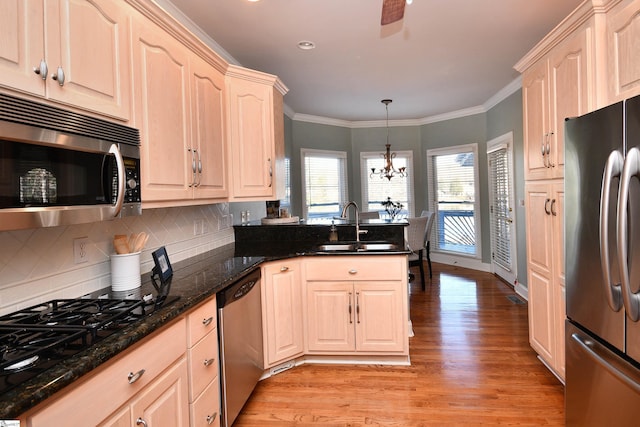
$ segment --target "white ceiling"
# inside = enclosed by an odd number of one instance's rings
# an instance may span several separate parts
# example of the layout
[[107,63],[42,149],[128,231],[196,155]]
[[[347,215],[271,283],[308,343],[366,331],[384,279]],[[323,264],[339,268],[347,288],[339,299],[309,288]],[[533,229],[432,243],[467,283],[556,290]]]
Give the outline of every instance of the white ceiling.
[[[277,75],[289,89],[284,102],[297,119],[309,116],[353,122],[384,120],[386,116],[382,98],[394,99],[389,108],[389,120],[421,120],[463,110],[481,107],[520,76],[512,67],[583,0],[415,0],[407,7],[402,21],[382,27],[380,21],[382,0],[263,0],[253,3],[246,0],[162,0],[171,2],[227,52],[222,54],[226,59],[250,68]],[[300,40],[312,40],[316,45],[315,50],[303,51],[296,46]]]

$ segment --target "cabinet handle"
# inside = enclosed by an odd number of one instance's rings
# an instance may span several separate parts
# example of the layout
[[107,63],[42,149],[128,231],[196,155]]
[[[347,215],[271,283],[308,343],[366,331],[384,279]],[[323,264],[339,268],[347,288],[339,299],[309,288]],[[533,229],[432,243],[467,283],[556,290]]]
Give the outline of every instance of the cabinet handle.
[[204,326],[207,326],[212,323],[213,319],[213,317],[208,317],[210,318],[203,319],[202,323],[203,323]]
[[289,270],[289,267],[285,266],[284,266],[280,268],[280,272],[285,272]]
[[268,160],[269,166],[269,170],[268,168],[269,174],[269,180],[270,178],[269,185],[267,186],[272,187],[273,179],[273,174],[272,161],[270,157]]
[[554,134],[554,132],[552,130],[548,135],[547,141],[546,148],[547,161],[550,168],[555,167],[555,164],[551,162],[550,157],[550,139]]
[[145,372],[145,369],[142,369],[140,370],[134,374],[135,373],[131,372],[128,375],[128,380],[129,384],[133,384],[134,383],[139,379],[140,379]]
[[353,323],[352,308],[352,294],[353,293],[349,292],[349,303],[348,307],[349,319],[351,325]]
[[357,270],[356,269],[352,269],[347,272],[351,275],[353,275],[357,274]]
[[360,314],[359,301],[359,292],[356,292],[356,317],[358,325],[360,323],[360,319],[359,314]]
[[201,183],[202,167],[202,163],[201,159],[200,154],[197,150],[198,149],[193,150],[196,156],[197,160],[197,180],[194,184],[195,187],[199,187]]
[[138,417],[136,421],[136,425],[142,425],[143,427],[147,427],[147,423],[146,422],[143,418],[139,417]]
[[215,358],[211,358],[209,359],[205,359],[203,362],[204,366],[207,367],[211,365],[215,362]]
[[196,163],[194,151],[190,148],[187,149],[187,151],[192,154],[191,155],[192,178],[191,183],[187,186],[192,187],[195,185],[196,177]]
[[556,199],[553,199],[551,202],[551,210],[550,208],[551,213],[553,216],[557,216],[557,213],[555,207],[556,203]]
[[52,74],[51,77],[53,80],[57,81],[60,86],[63,86],[65,81],[65,76],[62,67],[58,67],[56,73]]
[[545,133],[542,139],[541,146],[541,154],[543,158],[543,164],[546,169],[547,167],[547,161],[545,145],[546,139],[548,135],[548,133]]
[[548,215],[552,214],[551,213],[549,209],[549,202],[552,200],[548,198],[545,200],[544,209],[546,214]]
[[208,415],[206,418],[206,421],[208,425],[210,425],[214,422],[217,417],[217,412],[212,415]]
[[33,69],[34,73],[40,75],[43,80],[46,80],[48,72],[48,68],[46,63],[44,59],[41,59],[41,61],[38,67],[34,67]]

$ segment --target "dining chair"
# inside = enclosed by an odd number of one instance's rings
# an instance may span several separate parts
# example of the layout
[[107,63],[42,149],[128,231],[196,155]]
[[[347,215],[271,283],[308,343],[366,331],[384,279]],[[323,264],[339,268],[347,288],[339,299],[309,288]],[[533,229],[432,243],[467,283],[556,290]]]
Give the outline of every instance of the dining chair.
[[426,287],[424,273],[423,256],[425,248],[425,238],[428,221],[431,217],[423,216],[406,219],[409,224],[406,229],[406,237],[407,245],[411,253],[409,256],[409,267],[418,266],[420,271],[422,288],[424,291]]
[[432,279],[432,268],[430,256],[430,238],[432,233],[432,229],[435,217],[434,212],[425,210],[422,210],[421,216],[428,218],[425,233],[425,238],[424,236],[425,241],[424,246],[426,250],[426,256],[429,268],[429,278]]

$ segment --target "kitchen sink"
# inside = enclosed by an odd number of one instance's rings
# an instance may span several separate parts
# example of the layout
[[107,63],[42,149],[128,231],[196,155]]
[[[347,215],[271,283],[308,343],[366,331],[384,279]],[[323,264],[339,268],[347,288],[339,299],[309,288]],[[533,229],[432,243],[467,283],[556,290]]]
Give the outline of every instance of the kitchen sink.
[[375,241],[377,242],[365,242],[335,242],[322,244],[317,247],[317,252],[365,252],[388,251],[396,251],[404,249],[395,243]]

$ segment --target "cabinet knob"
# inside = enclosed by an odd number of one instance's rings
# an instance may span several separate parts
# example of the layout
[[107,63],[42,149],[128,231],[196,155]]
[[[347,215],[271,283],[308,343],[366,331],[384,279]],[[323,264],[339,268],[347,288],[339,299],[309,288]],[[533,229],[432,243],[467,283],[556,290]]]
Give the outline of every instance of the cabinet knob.
[[135,373],[131,372],[128,375],[128,380],[129,384],[133,384],[134,383],[139,379],[140,379],[145,372],[145,369],[142,369],[140,370],[134,374]]
[[204,366],[208,366],[212,365],[215,361],[215,358],[211,358],[209,359],[205,359],[203,362]]
[[353,275],[357,274],[357,270],[356,269],[352,269],[347,272],[352,275]]
[[289,267],[285,266],[284,266],[280,268],[280,272],[285,272],[289,270]]
[[138,417],[136,421],[136,425],[142,425],[143,427],[147,427],[147,423],[143,418],[139,417]]
[[48,68],[46,63],[44,59],[42,59],[39,65],[39,66],[33,68],[34,73],[40,75],[43,80],[46,80],[48,72]]
[[58,67],[56,73],[52,74],[51,77],[53,80],[57,81],[60,86],[63,86],[65,81],[65,75],[63,70],[62,67]]
[[204,326],[207,326],[212,323],[213,319],[213,317],[208,317],[210,318],[203,319],[202,323],[203,323]]
[[212,415],[207,415],[206,420],[207,424],[210,425],[214,422],[217,417],[217,412]]

